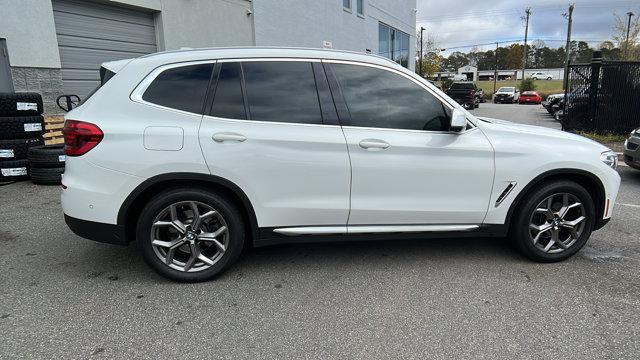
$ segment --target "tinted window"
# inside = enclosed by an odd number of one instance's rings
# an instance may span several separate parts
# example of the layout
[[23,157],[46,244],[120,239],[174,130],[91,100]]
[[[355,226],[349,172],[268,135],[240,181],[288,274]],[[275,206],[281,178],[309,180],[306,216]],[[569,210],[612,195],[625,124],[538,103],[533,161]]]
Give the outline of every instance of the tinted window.
[[352,119],[344,125],[368,127],[440,131],[448,130],[450,121],[441,102],[417,84],[402,76],[385,70],[370,67],[340,64],[333,64],[333,68],[349,110]]
[[199,65],[184,66],[165,70],[159,75],[155,79],[146,90],[143,96],[143,100],[163,106],[195,113],[201,113],[209,81],[214,64],[201,64]]
[[322,120],[315,81],[311,63],[305,62],[246,62],[242,64],[250,116],[252,120],[286,122],[313,124],[321,124]]
[[240,76],[241,72],[239,63],[222,63],[217,83],[211,114],[212,116],[237,119],[246,119],[245,109],[243,99]]

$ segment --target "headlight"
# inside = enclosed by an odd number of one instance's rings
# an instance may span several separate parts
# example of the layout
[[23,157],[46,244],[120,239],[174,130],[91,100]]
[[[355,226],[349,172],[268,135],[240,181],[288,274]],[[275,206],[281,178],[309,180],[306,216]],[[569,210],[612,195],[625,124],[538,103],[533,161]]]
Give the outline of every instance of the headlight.
[[616,152],[609,150],[611,151],[606,151],[601,154],[600,157],[601,161],[613,169],[616,169],[618,164],[618,156]]

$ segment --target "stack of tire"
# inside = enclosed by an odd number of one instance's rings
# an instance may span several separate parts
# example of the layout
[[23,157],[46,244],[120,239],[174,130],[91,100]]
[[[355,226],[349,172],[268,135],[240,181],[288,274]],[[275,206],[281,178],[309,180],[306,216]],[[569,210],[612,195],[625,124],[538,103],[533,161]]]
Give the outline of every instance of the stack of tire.
[[30,174],[32,182],[36,184],[51,185],[55,185],[60,184],[65,168],[65,163],[66,157],[64,154],[64,145],[59,145],[37,146],[31,147],[28,151],[28,158],[30,169]]
[[44,132],[43,103],[40,94],[34,93],[0,93],[0,182],[10,182],[30,179],[30,168],[27,160],[29,149],[45,144],[42,137]]

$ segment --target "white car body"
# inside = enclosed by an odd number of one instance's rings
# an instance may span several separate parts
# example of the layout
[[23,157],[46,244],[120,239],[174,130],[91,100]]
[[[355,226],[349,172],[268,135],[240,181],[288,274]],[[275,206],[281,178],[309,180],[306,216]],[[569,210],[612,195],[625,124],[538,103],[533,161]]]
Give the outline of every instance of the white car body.
[[541,72],[537,72],[532,74],[529,77],[535,80],[552,80],[555,78],[552,74],[548,73]]
[[[96,240],[125,244],[132,241],[130,227],[135,225],[135,214],[130,208],[140,194],[184,181],[210,181],[238,192],[250,209],[253,242],[257,245],[298,239],[297,235],[454,232],[504,234],[519,196],[541,179],[550,176],[582,177],[598,185],[598,222],[610,218],[620,182],[618,173],[599,159],[607,148],[586,138],[560,131],[476,117],[420,76],[384,58],[348,52],[296,49],[230,48],[167,52],[104,65],[117,74],[82,105],[67,114],[65,118],[96,124],[104,133],[104,140],[82,156],[67,156],[62,206],[66,216],[104,231]],[[171,109],[143,101],[141,95],[152,80],[166,68],[194,63],[231,61],[227,59],[250,61],[303,61],[321,64],[346,63],[378,68],[401,75],[441,101],[447,109],[464,111],[469,126],[463,131],[420,131],[227,119]],[[512,190],[499,199],[511,183]]]

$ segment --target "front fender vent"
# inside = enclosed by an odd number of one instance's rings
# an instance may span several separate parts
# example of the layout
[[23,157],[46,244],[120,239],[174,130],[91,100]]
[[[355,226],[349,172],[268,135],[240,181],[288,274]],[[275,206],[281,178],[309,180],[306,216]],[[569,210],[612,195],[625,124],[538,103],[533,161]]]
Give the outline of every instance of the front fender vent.
[[495,207],[498,207],[502,202],[509,194],[515,187],[517,183],[512,181],[513,182],[509,182],[506,187],[497,199],[495,205]]

